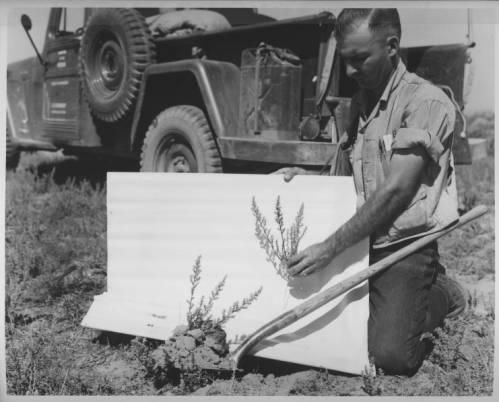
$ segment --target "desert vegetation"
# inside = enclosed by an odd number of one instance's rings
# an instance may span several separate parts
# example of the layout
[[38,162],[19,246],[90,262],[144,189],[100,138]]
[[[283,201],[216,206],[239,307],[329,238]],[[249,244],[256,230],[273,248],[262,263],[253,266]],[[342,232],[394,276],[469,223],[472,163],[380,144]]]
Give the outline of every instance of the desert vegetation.
[[[5,234],[6,276],[5,320],[7,392],[18,395],[373,395],[491,395],[493,379],[494,311],[494,126],[494,114],[486,112],[469,115],[468,136],[486,138],[489,144],[487,157],[477,161],[468,169],[470,187],[465,189],[462,182],[458,181],[466,209],[478,204],[488,205],[490,213],[440,240],[440,253],[448,274],[459,279],[472,294],[469,311],[458,319],[446,322],[443,328],[426,335],[433,345],[433,350],[417,374],[410,378],[386,375],[371,366],[360,376],[349,376],[329,371],[279,363],[248,357],[234,377],[225,370],[206,370],[192,359],[174,360],[168,357],[168,343],[98,332],[78,325],[94,297],[106,289],[106,193],[105,174],[96,165],[52,154],[23,154],[20,167],[6,176],[6,230]],[[205,345],[226,348],[221,334],[202,327],[202,322],[210,317],[207,307],[224,286],[219,283],[201,304],[192,297],[191,315],[186,328],[179,328],[172,336],[176,343],[180,338],[186,347]],[[194,264],[191,286],[200,280],[200,266]]]
[[276,273],[285,280],[289,280],[289,276],[287,272],[287,263],[290,258],[297,253],[300,242],[306,232],[307,228],[304,224],[304,204],[302,203],[296,215],[292,224],[288,227],[286,227],[284,215],[279,195],[275,201],[274,212],[274,219],[277,229],[277,234],[273,234],[273,231],[267,222],[267,220],[257,204],[255,197],[252,197],[251,210],[255,220],[255,235],[258,240],[261,249],[265,251],[267,259],[272,265]]

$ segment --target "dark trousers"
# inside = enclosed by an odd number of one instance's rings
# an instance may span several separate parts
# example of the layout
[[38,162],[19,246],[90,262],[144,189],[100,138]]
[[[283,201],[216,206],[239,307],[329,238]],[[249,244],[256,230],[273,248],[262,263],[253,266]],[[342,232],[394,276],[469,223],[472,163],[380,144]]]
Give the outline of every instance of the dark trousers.
[[[426,343],[421,341],[420,337],[423,333],[441,325],[448,310],[448,304],[447,297],[440,288],[433,286],[437,273],[445,271],[439,263],[438,244],[434,242],[405,258],[369,280],[370,297],[369,295],[370,314],[368,324],[368,348],[375,365],[386,373],[411,375],[415,373],[420,366],[427,353]],[[370,264],[377,262],[408,243],[404,243],[377,250],[371,249],[370,256]]]

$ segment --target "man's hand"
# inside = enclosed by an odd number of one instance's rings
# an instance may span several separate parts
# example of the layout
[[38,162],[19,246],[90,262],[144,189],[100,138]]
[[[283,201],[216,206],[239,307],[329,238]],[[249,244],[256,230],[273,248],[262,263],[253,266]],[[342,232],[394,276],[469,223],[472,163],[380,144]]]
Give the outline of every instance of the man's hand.
[[299,175],[305,175],[309,174],[308,171],[302,168],[296,167],[285,167],[287,168],[282,168],[272,173],[273,174],[283,174],[284,176],[284,181],[289,182],[294,176]]
[[308,275],[327,266],[335,256],[334,248],[329,244],[325,242],[320,242],[322,243],[313,244],[291,258],[288,262],[288,273],[292,276],[303,276]]

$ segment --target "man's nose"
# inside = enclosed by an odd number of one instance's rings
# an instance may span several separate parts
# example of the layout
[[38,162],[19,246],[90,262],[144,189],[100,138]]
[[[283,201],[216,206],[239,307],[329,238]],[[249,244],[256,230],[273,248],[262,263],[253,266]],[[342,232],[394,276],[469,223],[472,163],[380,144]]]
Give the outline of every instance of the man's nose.
[[346,65],[346,73],[349,78],[354,78],[358,71],[357,70],[352,64],[348,63]]

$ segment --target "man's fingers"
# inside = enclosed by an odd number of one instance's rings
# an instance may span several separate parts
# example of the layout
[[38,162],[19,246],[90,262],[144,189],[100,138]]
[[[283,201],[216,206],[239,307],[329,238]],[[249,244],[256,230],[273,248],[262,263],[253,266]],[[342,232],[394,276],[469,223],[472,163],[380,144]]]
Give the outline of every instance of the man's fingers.
[[284,175],[284,180],[285,182],[289,182],[297,173],[295,172],[294,168],[281,168],[276,171],[271,173],[273,175]]
[[292,276],[296,276],[309,267],[312,263],[311,261],[305,258],[298,263],[288,269],[288,273]]
[[288,182],[292,180],[294,176],[301,174],[306,174],[306,172],[304,169],[296,167],[285,167],[287,168],[282,168],[277,170],[277,171],[271,173],[271,175],[275,175],[280,174],[284,175],[284,182]]
[[286,174],[289,169],[290,168],[283,168],[279,169],[269,174],[273,175]]
[[301,272],[300,271],[300,276],[306,276],[316,271],[317,267],[314,265],[311,266],[305,269]]
[[302,260],[305,256],[304,252],[303,251],[301,252],[296,254],[289,259],[287,264],[289,269],[291,268]]
[[296,175],[303,174],[301,169],[296,167],[290,169],[286,172],[285,173],[284,180],[287,182],[291,181]]

